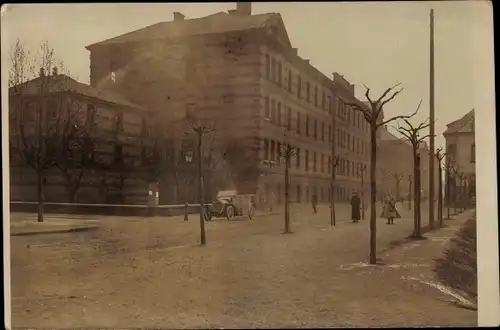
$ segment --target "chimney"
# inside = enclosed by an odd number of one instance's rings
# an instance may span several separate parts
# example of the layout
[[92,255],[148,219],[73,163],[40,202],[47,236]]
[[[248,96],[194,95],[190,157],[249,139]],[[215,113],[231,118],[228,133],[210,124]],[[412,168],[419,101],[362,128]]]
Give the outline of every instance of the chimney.
[[52,75],[54,76],[58,76],[58,71],[57,67],[53,67],[53,70]]
[[45,76],[45,72],[44,68],[40,68],[39,75],[40,77],[44,77]]
[[181,21],[185,19],[185,15],[181,14],[183,13],[177,12],[175,12],[173,13],[174,17],[174,21]]
[[251,14],[251,2],[237,2],[236,6],[236,10],[239,15],[246,16],[250,16]]

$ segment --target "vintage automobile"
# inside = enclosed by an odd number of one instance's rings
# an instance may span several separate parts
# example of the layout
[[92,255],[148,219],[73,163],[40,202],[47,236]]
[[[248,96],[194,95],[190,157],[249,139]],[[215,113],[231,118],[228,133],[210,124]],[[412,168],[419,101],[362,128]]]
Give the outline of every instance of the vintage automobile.
[[239,194],[234,190],[223,190],[218,192],[216,198],[207,208],[206,214],[205,216],[206,220],[211,220],[212,217],[225,217],[229,220],[233,220],[235,216],[242,216],[247,215],[249,219],[252,219],[255,207],[253,200],[255,195],[251,194]]

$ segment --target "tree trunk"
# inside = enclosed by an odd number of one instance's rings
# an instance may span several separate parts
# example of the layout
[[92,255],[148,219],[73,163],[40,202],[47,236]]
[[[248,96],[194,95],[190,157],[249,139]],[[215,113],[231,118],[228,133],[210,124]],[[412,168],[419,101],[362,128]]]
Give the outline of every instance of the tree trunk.
[[202,156],[201,150],[202,144],[202,133],[197,131],[198,137],[197,135],[198,140],[197,147],[197,156],[198,178],[198,188],[200,220],[200,245],[206,245],[205,221],[204,217],[205,213],[204,192],[203,179]]
[[44,219],[44,196],[43,177],[43,173],[41,170],[37,170],[37,200],[38,204],[37,213],[37,222],[41,223]]
[[332,157],[332,164],[329,165],[332,167],[332,171],[330,185],[330,197],[331,217],[330,222],[331,226],[336,226],[336,222],[335,205],[335,200],[334,187],[335,179],[336,173],[335,175],[336,166],[334,166],[334,161]]
[[[410,178],[409,182],[409,186],[408,199],[408,209],[411,210],[412,198],[412,181]],[[414,176],[414,173],[413,174]]]
[[438,180],[439,178],[438,187],[439,191],[438,192],[438,215],[439,227],[442,228],[443,226],[443,210],[442,181],[442,173],[441,164],[439,164],[438,173]]
[[418,168],[417,162],[418,160],[417,151],[415,147],[413,149],[413,159],[414,163],[413,170],[413,203],[413,207],[414,227],[413,236],[418,238],[418,209],[417,205],[418,201],[418,191],[417,193],[418,187],[418,183],[417,185],[418,177],[418,172],[417,174]]
[[[289,175],[290,157],[291,156],[287,155],[285,161],[285,204],[285,228],[284,233],[290,233],[290,224],[289,203]],[[287,150],[288,154],[289,150]]]
[[414,206],[415,206],[416,212],[417,226],[416,237],[420,238],[421,236],[421,183],[420,162],[420,156],[417,156],[416,161],[416,170],[417,180],[415,180],[416,194],[416,202]]
[[375,123],[371,123],[371,151],[370,174],[370,184],[371,188],[370,197],[371,201],[370,224],[370,264],[377,264],[376,251],[376,200],[377,196],[376,177],[376,154],[377,150],[376,139],[376,132],[377,128]]
[[448,220],[451,219],[450,216],[450,207],[451,199],[450,180],[450,176],[449,169],[446,169],[446,187],[447,193],[446,191],[447,199],[446,197],[447,203],[447,218]]

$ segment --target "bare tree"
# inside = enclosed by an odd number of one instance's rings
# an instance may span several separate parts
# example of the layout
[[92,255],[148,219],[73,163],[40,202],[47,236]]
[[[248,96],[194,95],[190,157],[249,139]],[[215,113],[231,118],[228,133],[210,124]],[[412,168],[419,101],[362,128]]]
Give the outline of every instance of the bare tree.
[[[335,152],[334,148],[332,148],[332,154],[331,158],[329,161],[329,165],[331,169],[330,186],[330,207],[331,213],[330,222],[331,226],[336,226],[336,222],[335,201],[335,195],[334,191],[335,191],[336,169],[339,164],[341,158],[337,155],[333,154],[333,152]],[[333,145],[335,142],[335,140],[333,140]]]
[[196,138],[196,159],[198,171],[198,192],[200,224],[200,245],[206,245],[205,218],[206,214],[205,205],[204,180],[203,151],[202,153],[203,144],[203,140],[206,135],[214,131],[215,130],[201,123],[197,123],[193,121],[190,126],[192,132],[186,132],[186,134],[194,135]]
[[440,147],[437,150],[435,155],[438,161],[438,211],[438,215],[439,227],[442,228],[443,226],[443,190],[442,179],[443,181],[442,172],[442,160],[446,155],[447,154],[442,152],[444,148]]
[[399,201],[400,201],[400,183],[403,178],[404,178],[404,174],[400,172],[393,172],[389,175],[396,181],[396,200]]
[[[46,171],[57,165],[66,168],[65,163],[69,162],[75,165],[75,160],[79,154],[81,162],[88,158],[87,148],[88,142],[86,138],[89,131],[87,123],[81,116],[82,112],[75,111],[78,107],[73,103],[64,98],[54,98],[54,91],[59,89],[54,85],[66,82],[57,78],[59,72],[65,71],[62,62],[56,63],[54,51],[46,41],[41,44],[39,57],[33,58],[18,38],[11,52],[9,75],[9,117],[13,133],[10,138],[11,150],[15,147],[26,164],[36,172],[36,192],[38,204],[37,221],[43,223],[44,205],[44,184]],[[82,173],[83,166],[77,172],[77,180],[73,180],[67,185],[72,194],[78,188]],[[38,67],[38,78],[35,72]]]
[[400,115],[392,117],[388,119],[382,119],[381,114],[384,106],[394,99],[403,89],[394,90],[401,84],[397,84],[388,88],[374,101],[370,96],[370,89],[366,86],[365,96],[369,103],[369,107],[366,108],[357,103],[348,104],[355,110],[361,112],[368,123],[370,127],[371,153],[370,166],[371,205],[370,224],[370,256],[369,258],[370,264],[377,264],[376,249],[376,208],[377,186],[376,180],[377,150],[377,129],[395,120],[409,118],[413,117],[418,112],[408,115]]
[[[421,203],[420,198],[420,158],[418,152],[418,150],[423,140],[430,136],[430,134],[420,137],[420,132],[431,125],[426,121],[414,127],[409,120],[403,119],[406,124],[406,128],[398,125],[397,130],[401,134],[411,143],[414,165],[414,170],[413,177],[415,178],[414,191],[414,228],[413,237],[417,238],[421,238],[421,220],[420,207]],[[419,110],[421,104],[421,100],[416,110]]]
[[290,224],[290,209],[289,205],[290,185],[290,181],[289,172],[291,164],[291,159],[296,153],[296,149],[289,144],[287,140],[287,133],[289,128],[287,125],[283,126],[284,134],[284,143],[280,144],[279,154],[278,156],[282,159],[285,166],[284,175],[284,189],[285,197],[284,206],[285,210],[284,214],[285,226],[284,233],[286,234],[291,233]]

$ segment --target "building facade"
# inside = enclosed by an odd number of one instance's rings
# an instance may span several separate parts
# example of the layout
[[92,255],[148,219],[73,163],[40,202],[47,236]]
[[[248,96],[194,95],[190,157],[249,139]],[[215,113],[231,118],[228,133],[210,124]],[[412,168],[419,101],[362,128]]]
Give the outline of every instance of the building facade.
[[[475,196],[476,191],[475,152],[475,138],[474,115],[474,110],[472,110],[459,119],[448,124],[447,128],[443,134],[446,141],[446,152],[445,163],[453,166],[457,170],[452,172],[446,183],[450,188],[446,188],[445,192],[450,191],[450,200],[456,199],[461,195],[465,194],[470,197]],[[461,180],[460,175],[465,179]]]
[[[236,9],[196,19],[186,19],[181,13],[174,13],[174,20],[157,24],[88,46],[91,62],[91,85],[127,95],[131,101],[155,110],[159,131],[174,142],[177,169],[160,180],[160,192],[162,203],[177,203],[190,196],[194,197],[196,173],[187,170],[191,165],[184,162],[184,155],[192,152],[195,144],[187,134],[194,123],[210,127],[214,130],[204,138],[204,158],[212,158],[213,166],[208,166],[212,192],[230,187],[246,193],[256,193],[263,205],[269,201],[282,202],[284,195],[284,164],[282,154],[283,146],[290,144],[295,151],[290,164],[291,183],[290,192],[292,201],[307,202],[315,192],[320,201],[328,201],[329,195],[333,142],[340,161],[336,169],[337,178],[335,195],[337,200],[349,200],[352,191],[361,189],[361,169],[369,163],[369,130],[363,116],[349,108],[348,103],[360,103],[354,96],[354,86],[337,73],[327,77],[298,55],[297,49],[292,47],[280,15],[275,13],[252,15],[250,3],[238,3]],[[364,171],[365,180],[368,172]]]
[[80,83],[65,75],[55,73],[48,75],[44,74],[21,85],[9,88],[10,195],[12,201],[36,201],[38,176],[34,148],[40,151],[41,157],[46,166],[40,177],[45,201],[53,202],[144,204],[147,199],[149,178],[147,174],[148,149],[152,146],[146,135],[151,115],[150,111],[134,104],[119,95],[94,89],[87,85]]

